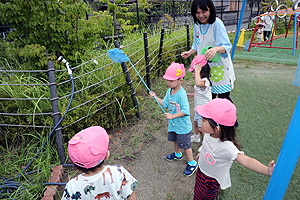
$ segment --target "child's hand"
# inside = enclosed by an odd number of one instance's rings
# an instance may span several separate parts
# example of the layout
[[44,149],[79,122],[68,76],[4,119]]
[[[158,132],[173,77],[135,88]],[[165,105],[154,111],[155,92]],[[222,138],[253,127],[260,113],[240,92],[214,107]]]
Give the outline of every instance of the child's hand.
[[149,95],[153,98],[156,97],[156,94],[152,91],[150,93],[149,91]]
[[165,113],[165,114],[166,119],[170,120],[168,119],[173,119],[173,115],[169,113]]
[[200,153],[198,153],[195,159],[198,161],[199,157],[200,157]]
[[187,97],[190,98],[194,97],[194,93],[187,93]]
[[268,165],[268,170],[269,176],[271,176],[275,167],[275,161],[271,161]]
[[200,71],[201,73],[202,66],[199,64],[198,63],[195,67],[195,73],[198,74],[199,74]]

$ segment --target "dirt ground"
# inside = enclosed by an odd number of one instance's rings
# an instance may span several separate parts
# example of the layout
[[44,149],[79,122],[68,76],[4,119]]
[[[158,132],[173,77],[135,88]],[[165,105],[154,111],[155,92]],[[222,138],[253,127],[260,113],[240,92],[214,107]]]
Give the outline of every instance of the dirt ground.
[[[183,151],[183,159],[179,161],[167,161],[165,157],[174,151],[173,143],[167,141],[167,121],[162,114],[151,115],[150,106],[148,110],[141,111],[141,115],[142,119],[116,129],[110,132],[110,143],[111,159],[105,164],[118,164],[122,165],[139,181],[135,191],[138,200],[163,200],[167,199],[178,200],[189,200],[193,199],[193,192],[195,180],[195,174],[189,177],[184,177],[183,172],[187,164],[187,158]],[[267,68],[271,67],[282,68],[287,66],[281,64],[263,63],[258,65],[257,62],[249,61],[238,61],[234,63],[234,67],[254,67],[258,66]],[[193,92],[193,80],[184,79],[183,86],[187,92]],[[193,99],[189,99],[190,105],[191,120],[193,121],[194,115],[194,106]],[[200,146],[200,143],[192,143],[192,147],[194,158],[197,154],[197,151]],[[144,101],[152,100],[149,98],[145,97]]]

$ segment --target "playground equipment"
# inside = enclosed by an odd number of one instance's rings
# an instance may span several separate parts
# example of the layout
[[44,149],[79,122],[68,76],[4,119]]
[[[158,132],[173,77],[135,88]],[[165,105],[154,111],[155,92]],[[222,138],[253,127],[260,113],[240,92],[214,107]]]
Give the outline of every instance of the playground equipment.
[[[249,53],[251,48],[251,47],[256,46],[254,47],[270,48],[289,49],[293,49],[293,55],[295,55],[295,51],[298,47],[299,22],[300,20],[299,16],[300,12],[300,8],[287,8],[286,5],[278,5],[278,1],[274,1],[272,2],[277,2],[277,7],[276,9],[272,8],[274,3],[271,3],[271,10],[273,10],[274,11],[267,14],[263,14],[254,18],[256,26],[252,36],[250,44],[248,50]],[[270,39],[263,42],[258,43],[253,41],[256,32],[258,27],[258,22],[262,21],[267,24],[272,23],[272,20],[274,16],[276,16],[275,17],[273,25],[271,37]],[[279,47],[273,46],[273,40],[283,37],[287,37],[289,30],[292,21],[294,21],[293,28],[294,26],[293,41],[293,45],[292,47],[286,46],[288,47]],[[275,29],[278,18],[282,18],[286,16],[290,16],[290,18],[287,30],[285,34],[275,37]],[[262,17],[264,17],[264,20],[262,20]]]

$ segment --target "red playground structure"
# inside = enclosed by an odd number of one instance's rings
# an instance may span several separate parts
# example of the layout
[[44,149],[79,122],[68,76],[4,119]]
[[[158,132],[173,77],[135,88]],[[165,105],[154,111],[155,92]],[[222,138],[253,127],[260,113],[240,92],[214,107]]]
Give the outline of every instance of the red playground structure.
[[[293,55],[295,55],[295,51],[298,47],[298,41],[299,27],[300,15],[299,17],[300,12],[300,8],[298,8],[294,11],[290,8],[285,8],[287,9],[277,10],[279,11],[270,12],[267,14],[263,14],[257,17],[256,24],[251,40],[248,50],[249,53],[252,46],[253,47],[272,48],[287,49],[293,49]],[[269,18],[270,23],[274,17],[275,16],[274,22],[273,24],[272,31],[270,39],[263,41],[259,43],[253,41],[255,37],[254,37],[256,32],[257,32],[259,21],[265,22],[261,19],[264,17],[265,21],[268,16]],[[292,20],[294,23],[293,41],[293,45],[291,48],[290,46],[286,47],[279,47],[273,46],[273,40],[283,37],[287,37],[290,28],[292,24],[291,25]],[[287,30],[285,34],[275,37],[274,38],[275,29],[278,18],[282,18],[286,16],[286,15],[290,15],[290,18]]]

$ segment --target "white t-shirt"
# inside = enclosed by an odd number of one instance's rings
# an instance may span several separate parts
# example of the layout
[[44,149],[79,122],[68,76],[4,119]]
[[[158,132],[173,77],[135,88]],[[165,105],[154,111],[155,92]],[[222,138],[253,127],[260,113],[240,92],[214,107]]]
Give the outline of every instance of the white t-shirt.
[[263,28],[261,29],[258,28],[257,33],[257,38],[262,38],[263,32]]
[[234,144],[230,141],[226,141],[222,142],[219,138],[214,138],[210,136],[210,134],[205,133],[203,140],[202,146],[199,148],[200,154],[198,161],[199,167],[204,174],[208,176],[216,179],[220,185],[220,189],[225,189],[231,186],[230,172],[230,168],[233,162],[237,157],[239,153],[243,154],[243,152],[238,150]]
[[[274,16],[267,16],[265,15],[260,18],[264,21],[264,31],[271,31],[273,24]],[[263,14],[267,14],[269,13],[265,13]]]
[[131,195],[135,188],[137,184],[136,180],[125,168],[120,165],[106,165],[102,171],[97,174],[92,176],[86,177],[82,174],[70,180],[67,184],[64,192],[61,200],[83,199],[82,200],[107,199],[112,199],[114,200],[125,199]]
[[201,87],[197,87],[195,84],[194,89],[195,93],[194,100],[194,110],[196,110],[196,107],[199,105],[204,105],[210,101],[211,100],[212,100],[211,86],[209,80],[207,78],[203,78],[200,80],[205,81],[205,88]]

